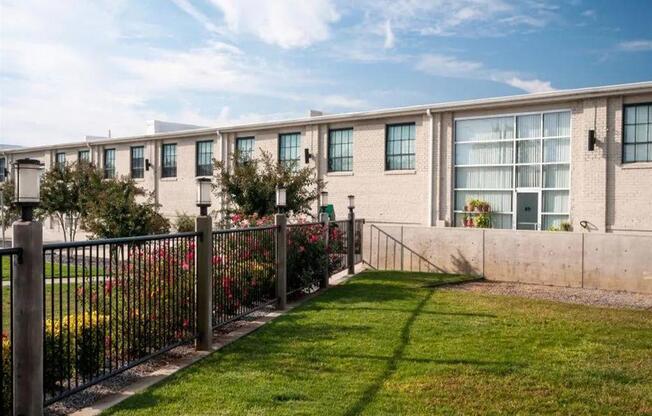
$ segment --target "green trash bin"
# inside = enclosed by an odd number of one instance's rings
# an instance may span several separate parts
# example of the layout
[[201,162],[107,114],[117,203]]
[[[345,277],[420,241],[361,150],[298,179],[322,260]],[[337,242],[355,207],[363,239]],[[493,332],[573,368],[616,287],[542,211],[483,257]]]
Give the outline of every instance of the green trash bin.
[[334,208],[332,204],[328,204],[325,209],[325,211],[329,216],[329,220],[331,221],[335,221],[335,213]]

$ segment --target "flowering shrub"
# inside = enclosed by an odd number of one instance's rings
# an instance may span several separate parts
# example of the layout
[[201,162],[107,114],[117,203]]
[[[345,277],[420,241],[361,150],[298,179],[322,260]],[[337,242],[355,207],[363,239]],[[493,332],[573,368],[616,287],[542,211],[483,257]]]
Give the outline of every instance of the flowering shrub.
[[47,319],[45,325],[44,388],[48,391],[56,390],[59,384],[63,383],[75,374],[83,379],[95,375],[104,365],[105,338],[104,331],[106,317],[93,312],[87,312],[82,314],[66,316],[62,319]]
[[324,243],[324,226],[317,224],[301,224],[297,226],[288,227],[288,233],[287,242],[288,246],[287,255],[287,269],[288,291],[293,291],[311,286],[320,281],[327,266],[327,249]]
[[12,374],[11,351],[11,343],[8,335],[4,333],[2,335],[2,369],[1,367],[2,375],[2,389],[0,397],[2,399],[1,412],[5,415],[10,415],[12,412]]

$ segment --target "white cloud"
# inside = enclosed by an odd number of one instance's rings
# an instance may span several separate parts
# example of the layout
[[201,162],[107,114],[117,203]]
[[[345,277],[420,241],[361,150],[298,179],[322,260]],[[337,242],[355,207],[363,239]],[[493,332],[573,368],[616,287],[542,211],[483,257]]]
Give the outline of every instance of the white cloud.
[[618,49],[622,51],[631,52],[649,51],[652,50],[652,40],[642,39],[637,40],[627,41],[622,42],[618,45]]
[[512,71],[507,71],[498,69],[488,68],[481,62],[462,60],[450,56],[438,54],[427,54],[421,56],[416,65],[416,69],[422,72],[432,75],[446,77],[488,80],[505,84],[522,90],[530,93],[539,92],[545,92],[554,90],[549,81],[543,81],[536,79],[525,79],[520,75]]
[[257,37],[266,43],[279,46],[287,49],[291,48],[306,47],[314,43],[328,39],[330,35],[330,25],[340,18],[335,6],[330,0],[304,0],[300,1],[286,0],[265,1],[251,0],[212,0],[210,1],[222,11],[226,25],[230,31],[239,34],[249,34]]
[[174,4],[194,19],[203,25],[205,29],[210,32],[219,33],[221,32],[215,23],[212,22],[211,19],[192,5],[189,0],[172,0]]
[[388,18],[385,23],[385,35],[384,48],[386,49],[390,49],[394,47],[395,45],[395,36],[392,29],[391,22]]

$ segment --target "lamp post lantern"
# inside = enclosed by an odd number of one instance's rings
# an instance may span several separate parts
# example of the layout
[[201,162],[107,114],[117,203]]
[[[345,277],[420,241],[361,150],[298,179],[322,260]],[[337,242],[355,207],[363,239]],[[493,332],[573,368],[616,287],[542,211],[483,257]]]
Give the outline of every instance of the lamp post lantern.
[[276,190],[276,203],[277,209],[279,213],[282,213],[285,208],[287,203],[286,198],[286,189],[283,187],[277,187]]
[[326,211],[328,204],[328,192],[326,191],[322,191],[321,193],[320,208],[320,212],[326,212]]
[[348,208],[351,213],[355,207],[355,199],[354,195],[348,195]]
[[200,209],[200,216],[208,216],[207,210],[211,205],[211,200],[210,195],[212,186],[210,178],[199,178],[197,181],[197,200],[196,204]]
[[14,164],[16,182],[15,191],[15,201],[21,210],[21,219],[24,221],[32,221],[33,217],[33,211],[34,207],[38,206],[40,202],[40,178],[43,167],[43,163],[37,160],[28,158],[17,160]]

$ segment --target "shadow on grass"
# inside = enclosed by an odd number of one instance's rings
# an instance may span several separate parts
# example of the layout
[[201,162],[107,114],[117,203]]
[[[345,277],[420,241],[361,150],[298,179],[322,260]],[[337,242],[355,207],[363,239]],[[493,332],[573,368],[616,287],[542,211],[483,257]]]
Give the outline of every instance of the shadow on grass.
[[388,380],[397,369],[399,362],[402,358],[406,348],[410,340],[410,333],[416,319],[421,313],[426,304],[430,301],[434,294],[434,291],[429,291],[422,299],[410,315],[401,329],[400,342],[389,359],[384,370],[364,392],[357,402],[352,405],[344,414],[350,416],[359,414],[371,403],[386,380]]

